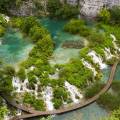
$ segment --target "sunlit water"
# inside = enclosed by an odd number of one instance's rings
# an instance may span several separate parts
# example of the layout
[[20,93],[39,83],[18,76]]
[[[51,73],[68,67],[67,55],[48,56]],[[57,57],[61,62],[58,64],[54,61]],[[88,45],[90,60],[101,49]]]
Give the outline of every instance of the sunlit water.
[[30,50],[31,50],[33,46],[29,41],[30,40],[25,39],[20,32],[15,32],[15,30],[11,29],[7,31],[5,35],[1,38],[0,37],[1,42],[0,49],[0,59],[4,61],[4,63],[15,65],[15,64],[20,62],[26,59]]
[[42,24],[49,30],[53,39],[55,43],[55,48],[51,61],[50,59],[50,63],[54,65],[55,64],[62,64],[67,63],[70,59],[71,58],[78,57],[79,55],[79,53],[80,49],[69,49],[67,48],[65,49],[61,47],[62,43],[66,41],[71,41],[75,40],[73,41],[77,40],[75,41],[79,40],[83,40],[83,38],[79,36],[75,35],[72,35],[68,33],[64,32],[63,31],[63,27],[66,22],[67,21],[63,21],[51,20],[49,18],[45,18],[41,20]]

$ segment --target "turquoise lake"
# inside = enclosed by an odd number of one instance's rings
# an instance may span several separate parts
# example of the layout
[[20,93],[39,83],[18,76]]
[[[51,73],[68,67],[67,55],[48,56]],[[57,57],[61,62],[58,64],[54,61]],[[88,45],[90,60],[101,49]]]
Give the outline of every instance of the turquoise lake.
[[4,61],[3,62],[8,64],[15,65],[15,64],[20,62],[26,59],[30,50],[31,50],[33,45],[28,41],[30,40],[25,39],[20,32],[16,32],[16,31],[12,29],[8,29],[10,30],[7,30],[6,34],[1,38],[0,39],[1,43],[0,48],[0,59]]

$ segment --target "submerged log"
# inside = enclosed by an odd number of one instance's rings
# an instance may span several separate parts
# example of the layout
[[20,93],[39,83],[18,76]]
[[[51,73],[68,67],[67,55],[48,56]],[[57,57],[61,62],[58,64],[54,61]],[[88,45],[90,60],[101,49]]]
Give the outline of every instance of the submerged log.
[[84,47],[84,43],[81,41],[66,41],[62,44],[62,48],[72,48],[79,49],[83,47]]

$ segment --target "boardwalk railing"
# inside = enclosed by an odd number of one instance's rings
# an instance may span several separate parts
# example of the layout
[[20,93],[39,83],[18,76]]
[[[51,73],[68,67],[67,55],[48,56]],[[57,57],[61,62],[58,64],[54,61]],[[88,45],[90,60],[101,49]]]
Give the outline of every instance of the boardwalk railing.
[[17,120],[29,118],[40,116],[45,115],[60,114],[75,110],[81,108],[82,108],[94,102],[104,93],[109,89],[111,85],[114,78],[115,73],[116,69],[117,66],[119,62],[117,61],[112,67],[110,75],[108,80],[105,86],[101,90],[98,94],[91,98],[83,102],[76,104],[70,105],[72,106],[65,107],[61,109],[50,111],[39,111],[33,110],[29,108],[27,108],[21,105],[19,105],[15,103],[9,102],[8,100],[8,103],[17,108],[27,112],[31,114],[28,114],[17,116],[11,119],[12,120]]

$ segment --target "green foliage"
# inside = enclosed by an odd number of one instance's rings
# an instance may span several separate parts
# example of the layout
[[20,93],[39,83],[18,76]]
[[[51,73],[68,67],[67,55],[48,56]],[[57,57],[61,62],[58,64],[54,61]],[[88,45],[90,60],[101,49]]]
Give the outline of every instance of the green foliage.
[[116,79],[114,82],[113,80],[112,86],[111,86],[114,91],[114,92],[119,93],[120,93],[119,90],[120,92],[120,81],[119,80],[117,81]]
[[45,110],[45,105],[43,101],[44,100],[38,99],[36,99],[35,96],[31,95],[30,93],[26,93],[24,96],[24,100],[23,101],[24,103],[29,104],[37,110],[41,110],[39,111]]
[[62,68],[64,69],[61,69],[60,73],[60,77],[63,79],[67,80],[69,83],[74,85],[80,88],[82,88],[86,86],[87,85],[87,81],[93,81],[93,76],[92,78],[93,74],[92,71],[84,66],[82,62],[83,61],[78,60],[80,59],[74,59],[76,60],[72,60],[67,64]]
[[71,21],[69,22],[64,26],[64,30],[67,32],[69,32],[73,34],[78,34],[80,32],[81,26],[82,28],[85,24],[86,23],[82,20],[76,19],[71,19],[73,20],[69,20]]
[[58,18],[63,18],[64,19],[77,17],[77,16],[79,13],[79,11],[77,7],[72,6],[68,4],[66,4],[62,6],[56,13]]
[[0,14],[0,25],[5,27],[7,24],[7,22],[4,15]]
[[100,20],[104,22],[105,23],[109,23],[110,21],[111,15],[108,9],[106,8],[102,8],[98,16]]
[[61,99],[54,98],[53,101],[55,109],[59,109],[62,104],[63,104]]
[[96,83],[90,87],[86,89],[85,93],[85,97],[88,98],[90,98],[94,96],[98,93],[99,93],[102,88],[103,88],[103,84],[100,83]]
[[47,6],[48,11],[50,15],[50,17],[63,18],[63,19],[72,18],[77,16],[79,12],[77,7],[72,6],[68,4],[62,5],[64,4],[61,4],[59,0],[49,0]]
[[0,37],[2,37],[5,33],[5,28],[0,25]]
[[120,25],[120,7],[118,6],[114,6],[111,10],[110,8],[111,18],[111,23],[115,25],[116,24]]
[[8,11],[8,9],[10,6],[15,4],[16,0],[0,0],[0,12],[3,13],[7,13]]
[[103,107],[109,110],[113,110],[118,109],[120,105],[120,101],[119,96],[112,95],[111,93],[106,93],[102,95],[101,95],[99,99],[98,98],[97,103],[101,105]]
[[54,89],[53,94],[54,94],[54,98],[62,99],[62,100],[66,101],[68,96],[68,94],[64,88],[62,87],[58,87]]
[[11,66],[5,66],[4,69],[4,73],[9,76],[11,76],[9,77],[15,76],[15,68]]
[[33,42],[37,42],[38,40],[43,38],[47,33],[48,35],[48,32],[45,28],[37,26],[33,26],[30,30],[29,34],[31,38],[33,41]]
[[102,119],[103,120],[120,120],[120,108],[118,109],[113,111],[110,116]]
[[50,17],[56,17],[56,14],[59,9],[61,6],[61,4],[59,0],[49,0],[47,6],[48,12],[50,13]]
[[39,120],[52,120],[51,116],[50,116],[46,118],[44,117]]
[[7,115],[8,111],[8,109],[4,106],[5,107],[0,107],[0,120],[4,120],[5,115]]
[[17,73],[17,76],[21,79],[19,80],[24,81],[26,77],[25,70],[25,68],[21,67]]

